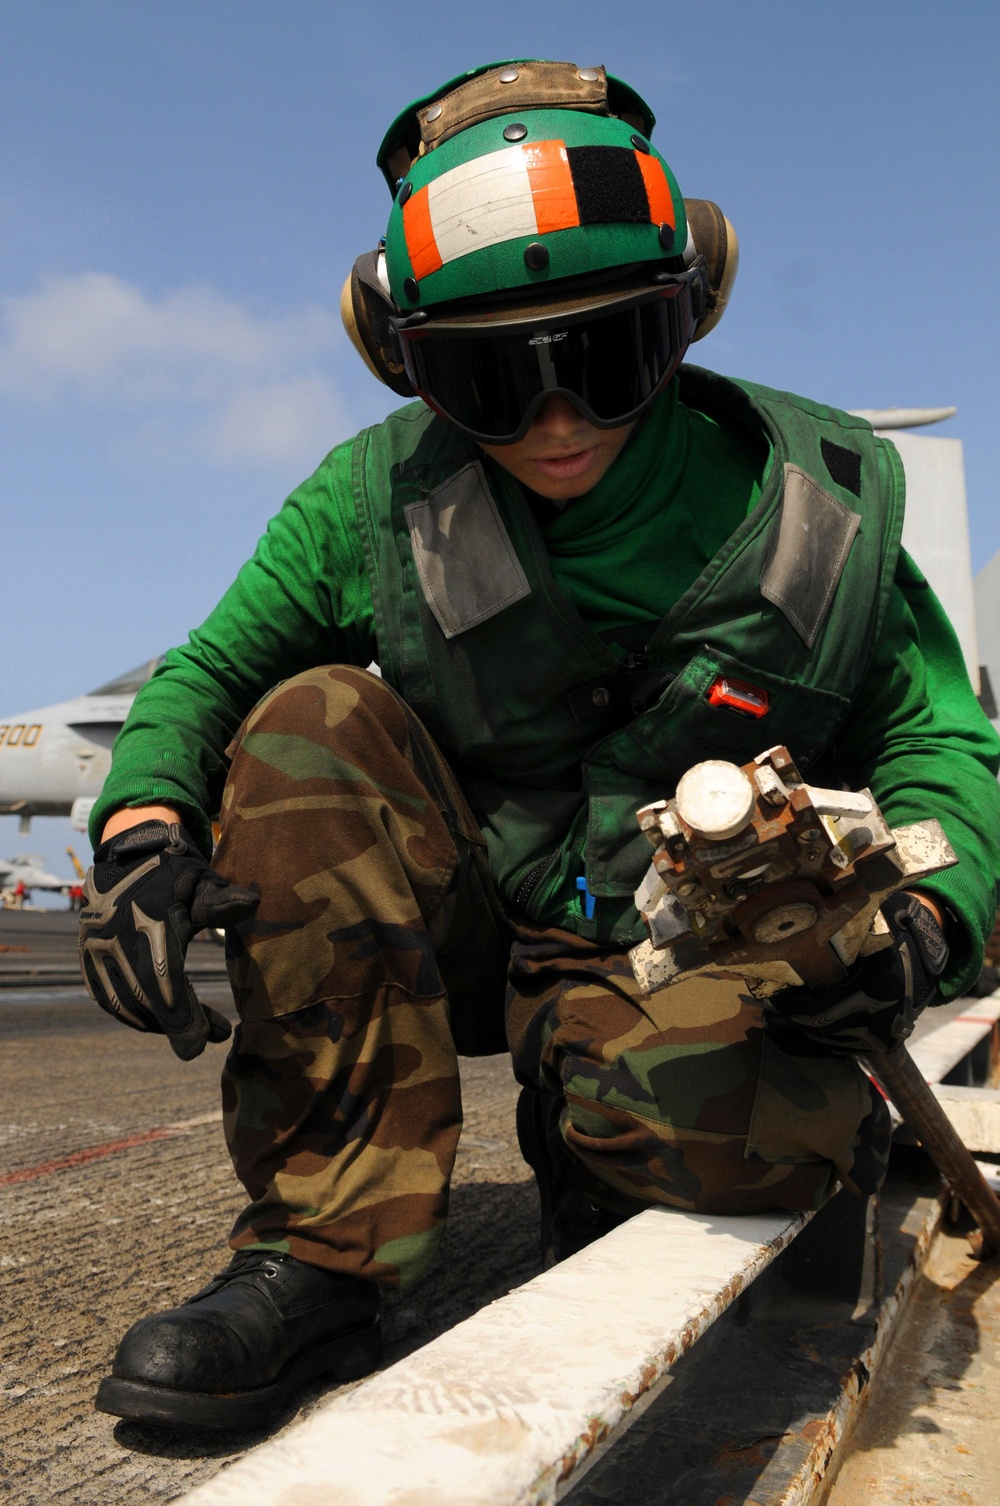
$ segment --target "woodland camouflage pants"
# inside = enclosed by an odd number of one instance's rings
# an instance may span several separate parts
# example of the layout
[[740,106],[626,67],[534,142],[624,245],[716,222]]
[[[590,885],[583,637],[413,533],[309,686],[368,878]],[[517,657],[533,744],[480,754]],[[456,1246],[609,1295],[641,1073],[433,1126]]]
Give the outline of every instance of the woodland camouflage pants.
[[389,1285],[413,1283],[427,1268],[440,1244],[461,1120],[457,1055],[505,1050],[504,1007],[517,1076],[560,1104],[558,1152],[571,1176],[597,1202],[623,1213],[654,1202],[718,1213],[815,1206],[835,1175],[864,1193],[875,1189],[883,1173],[889,1132],[886,1108],[854,1062],[787,1055],[763,1036],[759,1005],[732,980],[701,979],[642,999],[625,954],[502,913],[490,882],[481,834],[448,766],[415,716],[379,677],[351,667],[328,665],[282,683],[253,710],[233,742],[215,865],[227,878],[261,889],[258,914],[229,937],[230,975],[240,1019],[223,1076],[224,1123],[233,1164],[251,1199],[230,1236],[233,1248],[266,1247]]

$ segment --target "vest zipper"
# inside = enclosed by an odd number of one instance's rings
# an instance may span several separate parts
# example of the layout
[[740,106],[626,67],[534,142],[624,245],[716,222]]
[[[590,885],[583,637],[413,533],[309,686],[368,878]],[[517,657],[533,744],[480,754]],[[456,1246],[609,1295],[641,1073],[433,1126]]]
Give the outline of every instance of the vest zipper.
[[555,862],[559,856],[561,848],[557,849],[534,865],[523,878],[514,897],[514,904],[521,909],[525,909],[531,897],[546,872]]

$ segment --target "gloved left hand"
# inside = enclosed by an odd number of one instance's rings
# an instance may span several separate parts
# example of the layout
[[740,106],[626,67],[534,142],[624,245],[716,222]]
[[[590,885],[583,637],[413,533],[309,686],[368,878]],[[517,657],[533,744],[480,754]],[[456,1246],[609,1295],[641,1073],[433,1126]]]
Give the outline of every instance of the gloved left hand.
[[200,929],[235,924],[252,917],[260,895],[230,883],[212,869],[183,826],[153,820],[137,825],[99,845],[86,879],[80,918],[80,960],[88,993],[103,1009],[134,1029],[166,1034],[176,1055],[186,1061],[201,1053],[207,1041],[224,1041],[232,1032],[225,1017],[199,1001],[184,972],[184,958],[191,936]]
[[911,893],[900,889],[889,896],[880,907],[893,939],[891,945],[857,963],[844,983],[821,992],[801,987],[783,989],[765,1002],[764,1026],[777,1045],[795,1054],[884,1055],[909,1037],[922,1010],[935,999],[938,979],[946,966],[950,949],[934,914]]

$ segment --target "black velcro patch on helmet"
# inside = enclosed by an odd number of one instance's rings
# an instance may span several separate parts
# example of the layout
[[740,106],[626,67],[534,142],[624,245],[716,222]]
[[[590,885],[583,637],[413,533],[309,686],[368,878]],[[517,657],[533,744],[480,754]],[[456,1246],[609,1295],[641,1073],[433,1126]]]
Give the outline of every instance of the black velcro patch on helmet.
[[821,442],[821,452],[829,473],[834,482],[860,498],[861,492],[861,457],[858,453],[823,438]]
[[634,151],[629,148],[599,145],[567,147],[567,154],[576,196],[580,224],[597,223],[650,223],[650,208],[644,181]]

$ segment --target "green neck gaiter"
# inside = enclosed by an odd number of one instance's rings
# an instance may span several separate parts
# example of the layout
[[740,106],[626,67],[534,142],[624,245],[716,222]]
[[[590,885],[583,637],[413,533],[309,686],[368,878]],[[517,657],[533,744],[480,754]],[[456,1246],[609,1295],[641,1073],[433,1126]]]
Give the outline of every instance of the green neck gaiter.
[[559,509],[539,498],[533,499],[555,579],[589,625],[615,648],[632,647],[642,626],[659,622],[704,569],[716,552],[757,502],[767,457],[766,441],[755,446],[745,434],[681,403],[676,378],[642,419],[614,464],[592,490]]

